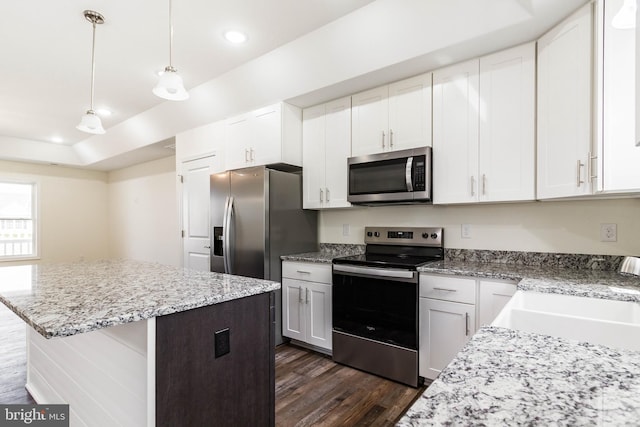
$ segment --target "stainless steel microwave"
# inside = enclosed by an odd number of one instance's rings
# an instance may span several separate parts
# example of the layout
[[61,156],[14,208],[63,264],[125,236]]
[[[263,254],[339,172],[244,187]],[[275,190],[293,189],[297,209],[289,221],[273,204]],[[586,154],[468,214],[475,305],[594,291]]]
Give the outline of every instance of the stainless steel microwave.
[[432,174],[431,169],[432,159],[430,146],[419,148],[348,158],[348,201],[354,204],[373,205],[396,203],[431,203],[432,188],[431,183]]

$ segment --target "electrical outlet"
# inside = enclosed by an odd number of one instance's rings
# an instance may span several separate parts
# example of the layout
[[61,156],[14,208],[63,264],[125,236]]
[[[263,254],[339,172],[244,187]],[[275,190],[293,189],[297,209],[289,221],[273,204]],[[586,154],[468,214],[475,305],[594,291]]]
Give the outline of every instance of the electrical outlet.
[[342,227],[342,232],[343,236],[349,236],[350,234],[350,225],[348,224],[343,224]]
[[617,242],[617,224],[613,223],[604,223],[600,225],[600,237],[602,242]]
[[461,227],[461,237],[465,239],[470,239],[471,237],[471,225],[469,224],[462,224]]

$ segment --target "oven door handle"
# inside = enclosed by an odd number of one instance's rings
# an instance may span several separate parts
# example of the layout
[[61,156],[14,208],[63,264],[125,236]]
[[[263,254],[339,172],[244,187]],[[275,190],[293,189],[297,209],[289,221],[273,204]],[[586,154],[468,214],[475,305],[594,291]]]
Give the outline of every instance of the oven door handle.
[[335,272],[347,273],[363,275],[375,277],[382,277],[404,279],[414,279],[417,272],[403,269],[385,268],[375,268],[338,264],[334,264],[333,268]]

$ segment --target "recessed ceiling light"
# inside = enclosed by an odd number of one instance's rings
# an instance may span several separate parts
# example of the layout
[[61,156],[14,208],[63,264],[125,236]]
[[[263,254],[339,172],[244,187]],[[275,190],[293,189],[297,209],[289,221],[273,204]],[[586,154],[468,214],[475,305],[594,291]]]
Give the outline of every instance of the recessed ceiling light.
[[229,42],[235,44],[240,44],[246,42],[248,38],[246,34],[240,31],[236,30],[229,30],[224,33],[224,38]]
[[96,112],[98,115],[107,117],[113,114],[112,113],[109,109],[104,108],[100,108],[96,110]]
[[54,136],[50,138],[51,142],[58,143],[62,143],[64,141],[62,137],[58,136]]

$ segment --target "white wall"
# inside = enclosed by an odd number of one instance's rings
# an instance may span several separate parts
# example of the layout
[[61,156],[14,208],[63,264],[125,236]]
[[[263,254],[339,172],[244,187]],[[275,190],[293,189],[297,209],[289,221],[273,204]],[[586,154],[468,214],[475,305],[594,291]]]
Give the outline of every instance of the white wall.
[[178,204],[176,193],[176,177],[175,156],[169,157],[109,172],[108,177],[109,225],[110,232],[109,247],[109,256],[113,258],[122,258],[156,262],[177,266],[181,265],[181,240],[179,235]]
[[103,172],[83,170],[57,166],[18,162],[0,161],[0,179],[35,180],[38,184],[39,202],[40,256],[41,262],[75,261],[82,259],[88,260],[106,258],[108,253],[107,182],[107,174]]
[[[463,206],[406,206],[360,207],[342,210],[323,211],[320,216],[319,240],[323,243],[363,243],[364,226],[443,226],[445,230],[445,246],[449,248],[480,249],[622,255],[640,255],[640,199],[617,199],[613,200],[565,201]],[[600,242],[600,223],[617,223],[618,242]],[[461,239],[461,224],[470,224],[472,238]],[[350,236],[343,236],[343,224],[349,224]]]

